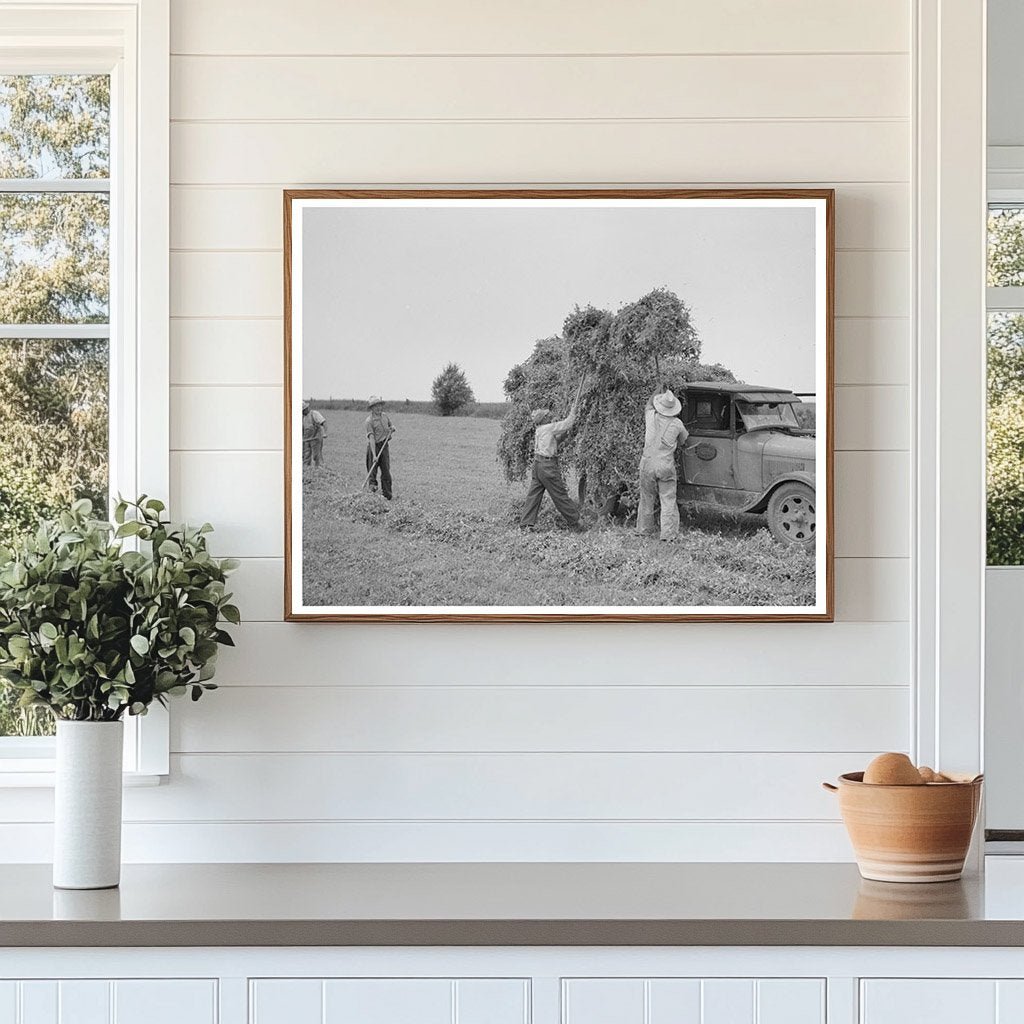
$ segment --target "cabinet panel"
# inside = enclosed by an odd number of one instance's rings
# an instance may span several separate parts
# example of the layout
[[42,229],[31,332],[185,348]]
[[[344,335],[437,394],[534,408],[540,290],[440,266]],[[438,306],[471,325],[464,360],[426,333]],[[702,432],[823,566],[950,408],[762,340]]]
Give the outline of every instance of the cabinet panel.
[[323,982],[317,979],[258,979],[250,982],[250,1024],[321,1024],[323,1004]]
[[999,1022],[996,1013],[996,983],[989,980],[914,979],[910,980],[869,980],[862,983],[861,1024],[1011,1024],[1009,1017]]
[[825,1008],[825,984],[824,980],[804,979],[764,979],[756,982],[756,1024],[824,1024],[826,1019]]
[[529,983],[524,979],[376,979],[255,979],[250,982],[250,1024],[450,1024],[455,1019],[461,1024],[521,1024],[528,1019]]
[[456,982],[456,1013],[453,1018],[459,1024],[523,1024],[530,1019],[529,1013],[530,987],[528,982],[520,979],[498,980],[463,979]]
[[17,982],[11,981],[0,981],[0,1024],[18,1024],[16,1019],[18,994]]
[[435,979],[420,980],[398,979],[349,980],[328,980],[324,985],[324,1024],[452,1024],[452,984],[449,980]]
[[53,981],[27,981],[21,983],[20,1016],[17,1020],[17,1024],[58,1024],[59,1018],[58,982]]
[[701,1024],[701,981],[697,979],[655,979],[649,983],[648,1003],[649,1007],[649,1024]]
[[0,981],[0,1024],[185,1024],[217,1024],[217,982],[210,979],[188,980],[125,980],[92,979],[76,980]]
[[145,980],[118,980],[113,987],[114,1007],[113,1024],[217,1024],[217,982],[209,979],[185,980]]
[[644,981],[640,979],[573,979],[563,981],[562,999],[564,1024],[644,1024]]
[[1024,1020],[1024,981],[1018,980],[1011,980],[997,982],[997,1024],[1021,1024]]
[[825,1024],[825,985],[822,979],[655,979],[571,979],[563,982],[563,1019],[566,1024]]
[[743,979],[713,979],[702,982],[702,1013],[701,1024],[755,1024],[754,1009],[754,982]]
[[111,1001],[112,983],[105,980],[67,980],[58,982],[58,999],[59,1013],[58,1017],[60,1024],[107,1024],[111,1019]]

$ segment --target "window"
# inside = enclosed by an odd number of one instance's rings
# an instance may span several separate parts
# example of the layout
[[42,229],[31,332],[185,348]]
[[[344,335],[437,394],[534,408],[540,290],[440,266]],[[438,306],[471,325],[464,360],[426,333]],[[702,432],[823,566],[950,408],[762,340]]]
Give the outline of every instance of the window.
[[798,428],[798,421],[791,405],[787,403],[778,403],[737,401],[737,409],[740,414],[744,428],[748,431],[765,428]]
[[703,433],[710,431],[729,431],[730,427],[729,421],[730,407],[729,399],[722,396],[715,396],[707,399],[699,398],[692,400],[693,415],[688,424],[691,430],[696,430]]
[[[0,221],[4,229],[0,244],[0,543],[9,543],[42,516],[49,516],[78,497],[89,497],[101,515],[108,506],[110,151],[110,75],[48,75],[0,75]],[[0,736],[51,735],[53,722],[48,714],[18,709],[10,689],[0,690]]]
[[[168,5],[160,0],[131,0],[107,5],[40,0],[0,7],[0,225],[0,544],[44,514],[78,496],[88,496],[99,511],[107,510],[111,494],[168,496],[168,198],[169,68]],[[0,685],[0,784],[46,783],[53,767],[49,719],[25,717]],[[168,732],[166,715],[157,709],[147,717],[130,719],[126,731],[125,770],[151,775],[167,772]]]
[[988,221],[987,399],[988,403],[987,474],[987,561],[990,566],[1024,566],[1024,207],[1023,203],[990,206]]

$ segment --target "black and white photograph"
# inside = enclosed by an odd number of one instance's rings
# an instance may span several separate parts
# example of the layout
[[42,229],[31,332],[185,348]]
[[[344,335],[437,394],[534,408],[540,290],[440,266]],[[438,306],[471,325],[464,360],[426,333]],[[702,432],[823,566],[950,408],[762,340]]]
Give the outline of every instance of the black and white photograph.
[[286,586],[289,618],[349,620],[830,619],[831,615],[832,195],[830,191],[632,191],[624,192],[286,192],[285,199],[287,399]]

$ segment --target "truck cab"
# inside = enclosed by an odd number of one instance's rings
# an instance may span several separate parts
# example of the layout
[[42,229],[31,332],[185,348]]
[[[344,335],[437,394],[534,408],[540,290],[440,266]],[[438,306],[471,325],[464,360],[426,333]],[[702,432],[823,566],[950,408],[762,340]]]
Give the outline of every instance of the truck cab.
[[679,473],[677,501],[710,503],[743,512],[767,515],[769,529],[779,542],[812,548],[816,537],[815,506],[815,430],[801,425],[794,408],[802,401],[792,390],[726,382],[697,382],[688,384],[679,415],[690,435],[677,454]]

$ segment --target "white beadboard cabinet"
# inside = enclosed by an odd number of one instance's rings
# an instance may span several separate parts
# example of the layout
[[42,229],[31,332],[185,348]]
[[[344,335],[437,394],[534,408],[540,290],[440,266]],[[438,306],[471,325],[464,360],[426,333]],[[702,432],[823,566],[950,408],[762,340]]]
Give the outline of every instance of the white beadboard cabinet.
[[638,978],[634,979],[567,979],[562,983],[562,1019],[565,1024],[728,1024],[826,1024],[825,981],[820,979],[727,979]]
[[861,1024],[914,1024],[918,1021],[929,1024],[1017,1024],[1024,1019],[1024,982],[1019,980],[949,979],[924,981],[903,979],[893,980],[868,980],[862,983],[861,1004]]
[[0,950],[0,1024],[1019,1024],[1024,1018],[1024,961],[1018,948],[589,947],[314,948],[78,949]]
[[0,980],[0,1024],[218,1024],[218,981],[211,979],[92,979]]

